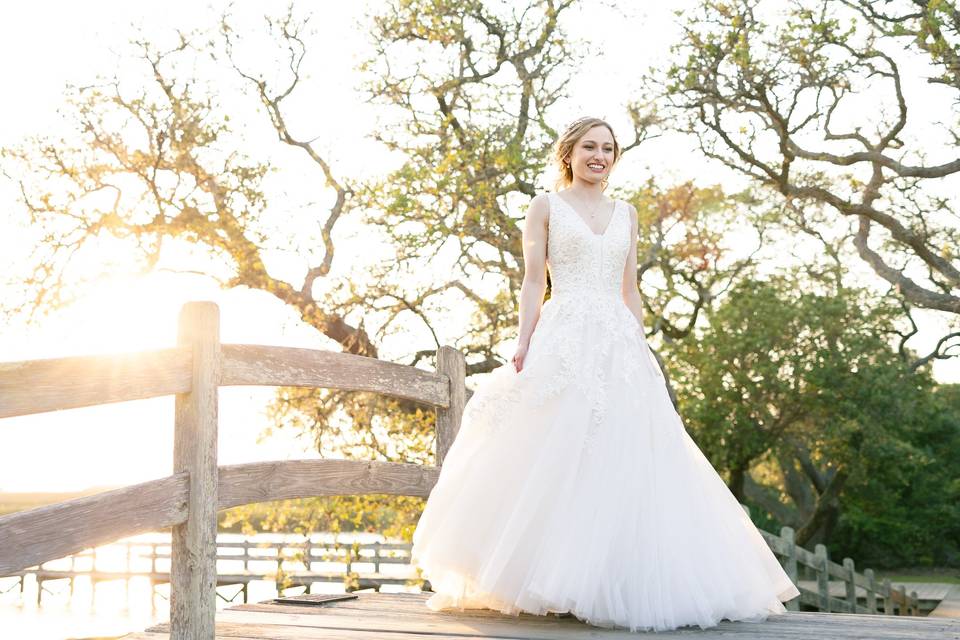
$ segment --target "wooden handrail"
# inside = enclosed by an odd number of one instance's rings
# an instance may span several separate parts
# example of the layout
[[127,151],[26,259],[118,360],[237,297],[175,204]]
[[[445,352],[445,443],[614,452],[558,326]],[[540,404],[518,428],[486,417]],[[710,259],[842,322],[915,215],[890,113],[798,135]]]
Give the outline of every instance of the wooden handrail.
[[[0,418],[20,416],[59,410],[185,393],[191,390],[191,351],[185,347],[138,353],[96,356],[83,356],[0,363]],[[367,391],[418,402],[447,409],[450,397],[448,375],[368,357],[329,351],[261,345],[222,344],[218,354],[222,375],[218,386],[285,386]]]
[[0,576],[5,575],[94,546],[111,542],[119,538],[151,531],[181,523],[187,520],[188,473],[181,473],[172,476],[93,495],[6,515],[0,518]]
[[[124,537],[184,523],[187,519],[188,472],[93,495],[0,516],[0,538],[6,542],[0,549],[0,577]],[[381,461],[322,459],[318,460],[287,460],[218,466],[218,511],[242,505],[324,495],[359,495],[382,494],[427,497],[439,476],[439,467],[424,465]]]
[[323,459],[262,462],[223,466],[219,468],[220,478],[218,508],[222,510],[240,505],[325,495],[359,495],[382,494],[427,497],[439,476],[439,467],[415,464],[379,461]]
[[191,355],[188,350],[178,348],[132,354],[72,357],[0,363],[0,418],[34,414],[51,411],[148,398],[186,392],[191,388]]
[[444,375],[374,358],[344,353],[309,349],[256,345],[226,344],[221,346],[222,362],[221,386],[241,385],[290,386],[377,392],[386,395],[420,402],[446,408],[449,400],[448,381]]

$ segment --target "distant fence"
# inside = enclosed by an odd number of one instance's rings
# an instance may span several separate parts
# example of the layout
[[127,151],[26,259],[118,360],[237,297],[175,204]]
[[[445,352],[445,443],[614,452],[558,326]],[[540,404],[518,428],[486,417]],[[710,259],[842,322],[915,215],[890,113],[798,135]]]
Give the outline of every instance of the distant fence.
[[[789,610],[799,610],[802,603],[823,612],[840,612],[878,614],[919,615],[919,600],[916,590],[907,595],[905,586],[895,589],[887,578],[878,583],[872,569],[867,569],[861,574],[855,571],[853,559],[845,557],[841,565],[829,560],[826,545],[817,544],[813,553],[795,544],[795,532],[791,527],[783,526],[779,536],[760,530],[771,549],[780,559],[781,564],[793,583],[797,585],[801,595],[785,604]],[[813,576],[818,586],[815,592],[800,585],[799,576],[801,567],[806,567]],[[830,577],[842,581],[844,587],[843,598],[837,598],[830,594]],[[859,603],[861,597],[862,592],[863,605]]]
[[[439,347],[435,372],[350,354],[284,347],[221,344],[219,337],[219,308],[211,302],[186,303],[180,314],[177,348],[130,355],[77,357],[0,364],[0,418],[175,394],[174,443],[174,473],[164,478],[0,517],[0,576],[139,533],[172,527],[170,637],[213,640],[217,576],[217,511],[244,504],[327,495],[389,494],[427,497],[439,476],[439,467],[456,436],[467,397],[464,355],[451,346]],[[375,392],[426,404],[436,409],[436,466],[389,462],[326,459],[265,462],[217,466],[218,388],[233,385],[318,387]],[[825,549],[812,553],[765,532],[768,543],[781,556],[789,576],[795,581],[799,564],[814,568],[825,585],[831,575],[849,582],[847,599],[833,599],[824,587],[815,595],[802,593],[800,600],[824,611],[876,612],[876,597],[883,599],[885,610],[916,611],[916,602],[884,585],[876,588],[871,576],[856,574],[848,558],[842,567],[828,560]],[[866,607],[856,605],[855,586],[869,589]]]
[[[217,572],[217,586],[241,586],[230,598],[218,592],[216,596],[227,602],[232,602],[239,596],[247,603],[250,583],[256,581],[273,582],[278,593],[283,595],[286,589],[304,587],[309,594],[314,583],[341,583],[347,592],[363,589],[379,590],[384,585],[429,586],[429,582],[421,578],[381,573],[382,565],[410,565],[411,544],[392,542],[343,542],[323,541],[267,542],[247,539],[242,541],[218,541],[216,558],[219,563],[232,565]],[[156,587],[170,582],[169,562],[172,557],[170,542],[126,540],[110,544],[122,551],[123,567],[117,568],[119,558],[115,558],[110,570],[98,566],[98,549],[94,548],[60,559],[70,564],[61,568],[46,567],[45,563],[1,577],[18,578],[18,582],[0,591],[5,594],[19,587],[21,599],[24,593],[27,576],[33,576],[37,583],[37,604],[41,605],[43,593],[54,593],[45,587],[46,582],[68,580],[70,597],[74,594],[76,578],[84,578],[90,581],[94,590],[99,582],[124,580],[128,600],[131,579],[144,578],[150,582],[152,596],[157,596]],[[317,565],[343,565],[343,570],[317,568]]]

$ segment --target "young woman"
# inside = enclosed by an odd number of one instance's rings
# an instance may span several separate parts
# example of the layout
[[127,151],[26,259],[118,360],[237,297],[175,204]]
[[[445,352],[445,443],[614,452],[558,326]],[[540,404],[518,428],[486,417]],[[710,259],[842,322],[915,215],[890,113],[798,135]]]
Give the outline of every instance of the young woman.
[[[666,630],[686,625],[715,626],[721,619],[759,621],[786,610],[782,603],[800,595],[750,519],[683,427],[644,335],[636,263],[638,220],[633,205],[604,196],[608,177],[621,152],[611,127],[599,118],[583,118],[572,123],[557,141],[555,157],[560,172],[559,191],[536,196],[530,204],[523,233],[524,275],[520,296],[518,344],[510,366],[498,368],[480,385],[466,405],[459,433],[449,450],[415,532],[412,560],[430,581],[434,593],[426,602],[431,609],[492,608],[508,614],[567,612],[592,625],[640,630]],[[548,269],[551,279],[551,297],[543,304]]]

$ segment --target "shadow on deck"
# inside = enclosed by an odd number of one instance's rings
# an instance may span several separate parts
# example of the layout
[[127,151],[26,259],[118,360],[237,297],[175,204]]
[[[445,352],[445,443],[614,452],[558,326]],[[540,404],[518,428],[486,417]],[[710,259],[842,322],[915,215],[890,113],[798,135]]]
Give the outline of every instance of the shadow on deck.
[[[358,592],[355,599],[330,602],[319,605],[279,604],[268,601],[235,606],[216,612],[215,637],[284,640],[320,639],[329,640],[462,640],[473,638],[564,640],[595,638],[634,638],[645,633],[594,627],[567,615],[528,615],[510,616],[489,610],[433,611],[426,607],[427,593],[380,593]],[[718,626],[703,631],[697,626],[655,633],[657,639],[692,635],[707,640],[740,636],[754,640],[797,638],[823,640],[880,638],[893,639],[897,638],[951,640],[960,639],[960,619],[807,612],[789,612],[760,623],[722,621]],[[124,636],[124,640],[166,640],[169,636],[169,623],[163,623],[141,632]]]

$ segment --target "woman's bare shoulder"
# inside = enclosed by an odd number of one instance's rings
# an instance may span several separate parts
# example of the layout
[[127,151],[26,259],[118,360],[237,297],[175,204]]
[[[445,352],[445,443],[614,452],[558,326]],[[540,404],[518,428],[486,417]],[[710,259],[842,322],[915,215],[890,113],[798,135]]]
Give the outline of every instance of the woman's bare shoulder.
[[538,221],[546,221],[549,213],[549,202],[548,198],[549,194],[544,192],[536,195],[530,201],[527,211],[527,218]]

